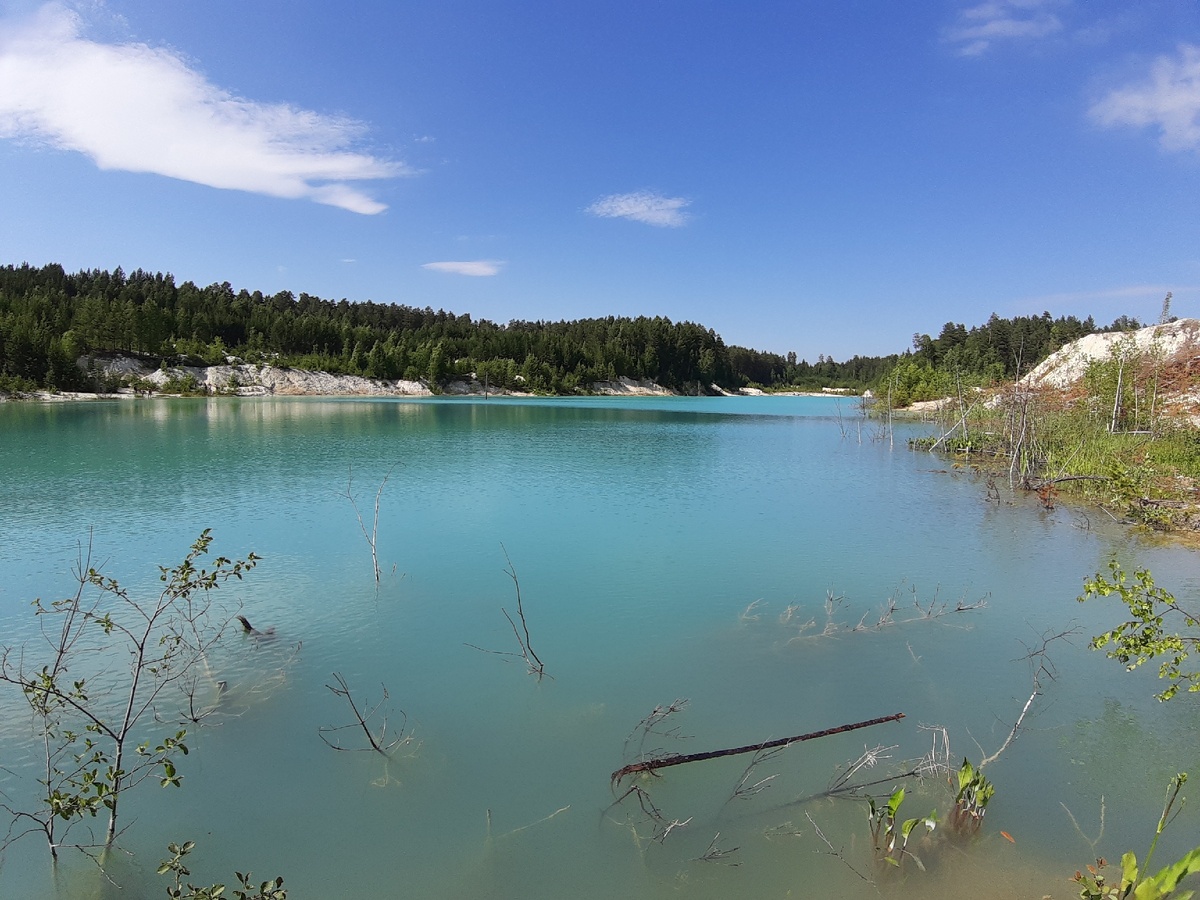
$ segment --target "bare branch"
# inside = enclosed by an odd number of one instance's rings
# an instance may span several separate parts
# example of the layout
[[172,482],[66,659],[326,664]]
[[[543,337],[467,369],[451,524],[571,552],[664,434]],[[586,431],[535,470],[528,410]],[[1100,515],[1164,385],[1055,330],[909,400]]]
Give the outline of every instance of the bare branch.
[[866,882],[873,885],[875,882],[857,869],[846,859],[843,850],[835,848],[821,830],[810,814],[806,811],[805,816],[813,827],[816,834],[822,841],[828,849],[827,851],[814,851],[817,852],[823,852],[833,856],[838,859],[848,868],[861,879]]
[[682,755],[678,755],[632,763],[620,768],[611,775],[611,782],[615,787],[626,775],[643,772],[654,773],[659,769],[672,766],[781,747],[898,720],[904,717],[903,712],[860,722],[843,725],[791,737],[770,740],[756,744],[733,748]]
[[750,778],[756,767],[776,757],[782,752],[783,748],[774,748],[769,750],[756,753],[742,775],[730,796],[726,802],[737,799],[748,799],[760,793],[770,787],[770,782],[778,777],[778,772],[748,785]]
[[[378,703],[366,710],[360,710],[344,677],[335,671],[332,675],[338,686],[326,685],[327,689],[336,696],[343,698],[349,706],[354,717],[355,721],[346,725],[338,726],[321,726],[318,730],[319,735],[325,743],[335,750],[344,751],[354,750],[359,751],[372,750],[386,757],[397,747],[411,742],[413,736],[405,734],[404,725],[407,721],[406,713],[400,711],[403,721],[401,727],[389,736],[388,718],[385,714],[376,734],[369,723],[389,697],[386,686],[381,684],[382,697]],[[326,737],[346,729],[361,730],[369,743],[369,747],[346,747]]]
[[1057,633],[1045,632],[1040,636],[1040,644],[1032,649],[1026,644],[1027,654],[1020,659],[1029,661],[1032,669],[1032,690],[1019,715],[1001,746],[993,753],[983,758],[979,764],[978,768],[981,772],[986,766],[997,759],[1018,737],[1023,723],[1036,698],[1042,695],[1042,679],[1054,680],[1056,670],[1047,653],[1049,645],[1060,639],[1068,639],[1079,631],[1075,625],[1068,629]]
[[532,647],[529,629],[524,611],[520,584],[517,572],[502,542],[501,545],[508,567],[502,570],[513,582],[516,595],[517,613],[516,621],[505,608],[501,607],[502,613],[509,624],[518,643],[519,652],[490,650],[468,642],[464,645],[485,652],[522,659],[526,664],[528,673],[536,676],[539,681],[544,677],[550,677],[545,671],[544,664]]
[[355,513],[361,531],[368,544],[371,553],[374,577],[377,585],[380,581],[381,575],[377,552],[377,536],[381,495],[390,477],[396,466],[392,465],[384,476],[376,492],[374,503],[374,513],[372,529],[369,533],[352,490],[352,466],[348,467],[348,478],[346,490],[341,494],[349,500]]
[[735,867],[741,864],[729,858],[734,854],[741,848],[735,847],[728,849],[718,848],[717,843],[720,837],[720,832],[717,832],[705,851],[700,857],[697,857],[695,861],[720,862],[725,865],[733,866]]

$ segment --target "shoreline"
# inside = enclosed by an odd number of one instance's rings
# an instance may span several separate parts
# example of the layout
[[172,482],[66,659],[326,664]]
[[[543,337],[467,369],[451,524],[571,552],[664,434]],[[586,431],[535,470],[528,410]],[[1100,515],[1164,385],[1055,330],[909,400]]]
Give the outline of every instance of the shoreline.
[[[600,391],[570,394],[543,394],[495,389],[434,392],[430,390],[409,392],[337,392],[333,393],[311,392],[276,393],[257,391],[210,393],[181,393],[136,391],[130,387],[114,392],[79,392],[42,390],[12,394],[0,393],[0,403],[13,402],[33,402],[46,403],[147,400],[192,398],[197,399],[241,398],[286,398],[362,399],[375,397],[399,399],[471,398],[488,399],[571,399],[609,397],[645,398],[650,397],[696,397],[697,395],[665,390],[628,391],[624,390]],[[806,391],[741,391],[735,392],[723,392],[698,396],[713,399],[722,397],[737,398],[803,397],[837,399],[845,395]],[[858,395],[848,395],[853,399]]]
[[[327,372],[241,363],[231,358],[225,365],[153,368],[132,357],[118,357],[101,363],[95,370],[102,379],[123,382],[115,392],[81,392],[41,390],[15,394],[0,394],[0,402],[24,399],[45,402],[85,400],[142,399],[149,397],[214,396],[396,397],[550,397],[597,396],[662,397],[695,395],[665,388],[650,380],[637,380],[624,376],[614,381],[592,383],[590,392],[575,394],[540,394],[506,388],[492,389],[473,377],[450,380],[436,392],[427,381],[375,379],[354,375],[335,375]],[[702,396],[777,396],[856,397],[837,388],[820,391],[765,391],[755,388],[727,391],[714,384]]]

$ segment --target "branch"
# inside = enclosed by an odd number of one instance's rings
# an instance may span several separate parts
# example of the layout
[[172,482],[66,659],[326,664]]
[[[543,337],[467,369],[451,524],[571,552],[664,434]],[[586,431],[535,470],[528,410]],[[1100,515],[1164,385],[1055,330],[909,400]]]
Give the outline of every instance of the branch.
[[348,470],[348,478],[347,487],[343,494],[350,502],[354,510],[361,531],[368,544],[372,558],[374,577],[377,585],[380,581],[380,571],[377,554],[377,537],[380,501],[383,490],[396,466],[389,469],[383,478],[375,494],[373,527],[369,534],[367,530],[355,497],[352,492],[352,465]]
[[662,768],[688,763],[765,750],[780,747],[868,727],[905,718],[903,712],[891,715],[790,737],[777,739],[741,747],[690,754],[676,755],[637,762],[625,766],[612,773],[610,780],[614,787],[627,775],[642,772],[653,773]]
[[[389,757],[392,750],[411,739],[411,736],[405,736],[403,724],[394,738],[389,741],[387,720],[385,716],[377,736],[372,732],[368,722],[375,714],[389,697],[386,686],[381,685],[383,692],[382,698],[376,705],[365,712],[360,710],[345,679],[340,673],[334,672],[332,676],[339,686],[325,685],[333,694],[347,700],[356,722],[341,726],[322,726],[317,730],[324,742],[335,750],[344,751],[351,749],[364,750],[369,749]],[[325,736],[348,728],[354,729],[356,724],[364,733],[370,746],[369,748],[346,748],[330,740]],[[401,711],[401,715],[407,720],[406,714]]]
[[526,663],[529,674],[536,675],[539,680],[544,676],[549,677],[545,671],[544,664],[532,648],[530,634],[524,611],[519,580],[515,567],[512,563],[502,542],[501,547],[508,566],[503,571],[513,582],[516,594],[517,606],[517,620],[513,618],[504,607],[500,609],[508,622],[518,643],[521,652],[491,650],[474,644],[464,642],[466,646],[485,652],[522,659]]

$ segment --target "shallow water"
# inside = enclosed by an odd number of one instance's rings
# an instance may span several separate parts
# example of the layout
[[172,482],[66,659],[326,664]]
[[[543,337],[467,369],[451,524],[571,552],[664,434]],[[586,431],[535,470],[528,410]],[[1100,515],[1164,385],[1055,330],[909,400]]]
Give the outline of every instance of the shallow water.
[[[845,401],[817,398],[358,401],[225,399],[0,406],[0,634],[8,646],[36,637],[29,601],[66,595],[81,544],[127,587],[153,591],[160,565],[178,562],[202,528],[213,528],[217,554],[264,557],[245,581],[222,588],[219,598],[278,636],[266,644],[232,631],[210,663],[230,689],[180,765],[185,785],[177,791],[146,785],[126,796],[125,859],[110,866],[120,897],[161,896],[166,882],[153,873],[168,840],[195,840],[194,881],[230,880],[234,870],[284,875],[292,896],[545,897],[877,896],[860,872],[901,898],[971,896],[1075,896],[1066,878],[1097,854],[1145,853],[1168,777],[1190,766],[1200,778],[1200,715],[1190,696],[1157,705],[1153,672],[1130,673],[1086,648],[1086,637],[1118,622],[1116,606],[1074,602],[1084,580],[1113,556],[1152,568],[1160,585],[1193,598],[1200,586],[1194,552],[1148,542],[1076,509],[1044,510],[1020,496],[988,504],[983,484],[937,457],[895,449]],[[872,867],[863,805],[810,797],[868,746],[894,747],[865,777],[888,778],[931,749],[933,724],[948,729],[952,762],[997,750],[1032,690],[1027,654],[1045,633],[1080,632],[1049,647],[1053,668],[1018,740],[986,771],[998,788],[977,842],[921,849],[927,873],[911,867],[885,881]],[[796,746],[756,767],[747,784],[775,775],[758,795],[732,798],[749,756],[679,766],[641,784],[663,818],[657,823],[630,797],[614,808],[608,775],[630,759],[627,739],[650,710],[682,697],[690,703],[670,720],[684,738],[652,738],[647,746],[683,753],[747,744],[904,711],[904,721]],[[0,897],[105,896],[94,867],[71,856],[52,880],[44,847],[31,837],[8,849],[0,869]],[[353,720],[326,686],[339,671],[363,701],[380,701],[414,738],[391,758],[329,749],[317,731]],[[0,696],[0,787],[14,800],[29,795],[31,749],[21,697]],[[501,608],[516,613],[507,561],[516,568],[532,643],[550,676],[539,681],[504,653],[519,649]],[[949,788],[935,777],[909,783],[906,816],[946,810]],[[1197,843],[1200,819],[1190,805],[1160,844],[1158,860]],[[390,471],[379,498],[379,586],[347,486],[370,531],[377,488]],[[982,608],[927,618],[926,611],[982,601]],[[1106,828],[1094,851],[1070,820],[1095,839],[1103,801]],[[658,843],[650,838],[673,820],[688,821]]]

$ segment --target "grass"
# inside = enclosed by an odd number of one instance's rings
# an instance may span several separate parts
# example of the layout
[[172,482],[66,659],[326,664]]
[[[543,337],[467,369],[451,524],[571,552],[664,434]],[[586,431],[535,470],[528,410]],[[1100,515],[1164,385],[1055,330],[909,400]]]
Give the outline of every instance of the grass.
[[[913,449],[942,449],[988,473],[1008,476],[1015,487],[1038,491],[1044,504],[1051,505],[1059,492],[1101,505],[1122,519],[1159,530],[1200,529],[1200,430],[1180,416],[1158,415],[1149,429],[1110,432],[1112,400],[1079,392],[1035,391],[1010,387],[998,391],[990,402],[978,402],[969,410],[964,431],[959,407],[948,407],[939,414],[937,435],[910,443]],[[952,429],[953,433],[938,445],[938,439]]]

